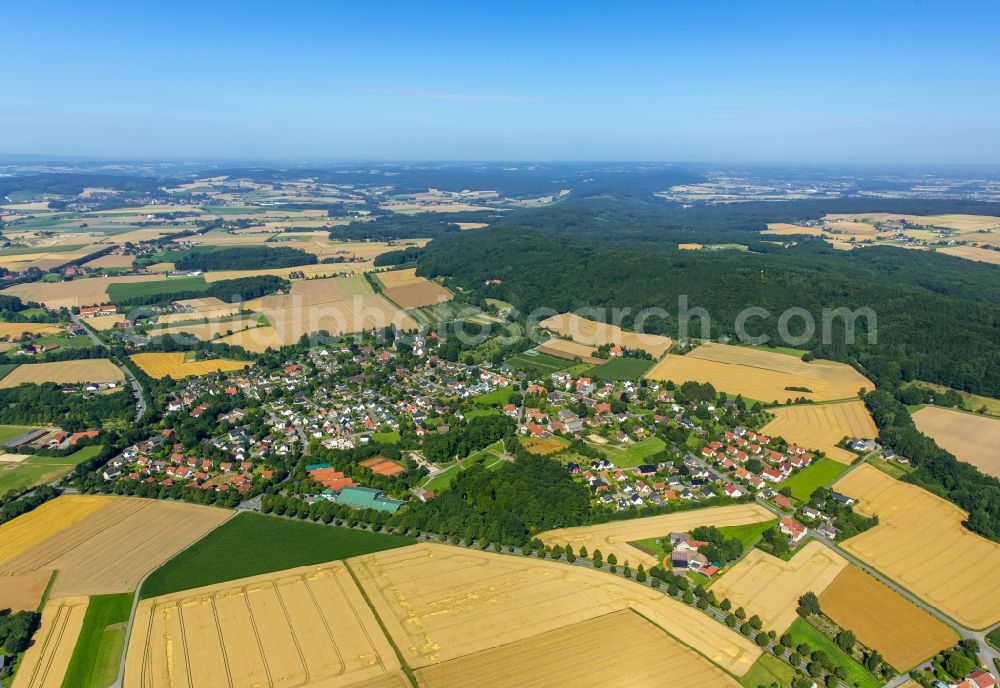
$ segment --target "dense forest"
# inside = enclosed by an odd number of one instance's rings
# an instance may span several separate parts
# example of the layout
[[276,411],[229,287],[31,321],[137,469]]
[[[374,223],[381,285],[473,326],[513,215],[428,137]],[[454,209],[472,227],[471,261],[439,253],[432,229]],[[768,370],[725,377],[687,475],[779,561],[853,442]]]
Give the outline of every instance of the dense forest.
[[443,234],[461,232],[457,222],[489,222],[496,218],[498,214],[491,212],[476,212],[474,213],[428,213],[412,215],[389,214],[379,215],[373,220],[358,220],[347,225],[334,227],[329,234],[331,241],[390,241],[404,239],[436,237]]
[[82,395],[62,393],[60,384],[46,383],[41,385],[27,384],[0,390],[0,423],[15,425],[57,425],[70,432],[102,427],[104,421],[131,419],[136,411],[131,391],[125,389],[109,394]]
[[377,267],[402,265],[416,261],[423,253],[423,249],[415,246],[411,246],[404,249],[391,251],[379,255],[374,258],[373,265]]
[[288,247],[254,246],[240,246],[242,247],[223,248],[207,251],[192,251],[175,261],[176,269],[181,270],[233,270],[266,269],[292,267],[317,263],[316,255],[296,248]]
[[[647,204],[634,204],[645,219],[633,224],[631,213],[611,212],[602,202],[588,201],[564,206],[565,214],[548,209],[534,213],[523,213],[482,230],[438,237],[419,260],[419,274],[448,277],[476,302],[490,296],[513,303],[524,315],[541,306],[561,311],[590,307],[629,307],[633,316],[646,307],[664,308],[666,316],[645,321],[645,331],[677,335],[680,327],[679,297],[687,296],[689,308],[704,308],[709,312],[711,338],[736,337],[736,318],[745,307],[764,307],[772,316],[749,320],[747,329],[752,336],[765,335],[780,344],[778,316],[791,307],[803,308],[813,316],[817,328],[811,338],[794,344],[818,357],[853,362],[880,385],[894,387],[901,381],[918,379],[1000,397],[1000,267],[942,255],[885,247],[848,252],[834,250],[821,241],[804,241],[788,248],[768,243],[765,253],[737,251],[677,251],[676,237],[705,240],[696,233],[705,229],[693,220],[694,229],[677,230],[648,223],[652,212]],[[853,343],[845,344],[843,318],[829,318],[830,342],[823,343],[823,308],[873,309],[878,340],[868,343],[870,321],[860,318]],[[691,318],[689,335],[701,335],[701,319]],[[794,335],[802,332],[802,320],[795,320],[789,328]],[[756,233],[743,231],[744,244],[754,244]],[[602,218],[603,235],[595,230],[595,218]],[[720,236],[731,241],[735,230],[725,230]],[[798,212],[789,207],[781,211],[789,215]],[[614,208],[632,208],[615,201]],[[772,215],[784,206],[774,203]],[[484,284],[488,280],[501,280],[501,284]],[[627,316],[622,326],[633,324]]]

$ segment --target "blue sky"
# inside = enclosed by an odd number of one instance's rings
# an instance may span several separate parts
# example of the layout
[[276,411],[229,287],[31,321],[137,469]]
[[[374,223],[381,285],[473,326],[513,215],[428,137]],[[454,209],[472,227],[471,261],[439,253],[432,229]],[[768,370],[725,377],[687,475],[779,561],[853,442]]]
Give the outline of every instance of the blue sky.
[[166,2],[6,3],[0,10],[4,28],[0,51],[0,152],[111,157],[189,157],[294,160],[595,160],[1000,163],[1000,2],[848,1],[835,2],[502,3]]

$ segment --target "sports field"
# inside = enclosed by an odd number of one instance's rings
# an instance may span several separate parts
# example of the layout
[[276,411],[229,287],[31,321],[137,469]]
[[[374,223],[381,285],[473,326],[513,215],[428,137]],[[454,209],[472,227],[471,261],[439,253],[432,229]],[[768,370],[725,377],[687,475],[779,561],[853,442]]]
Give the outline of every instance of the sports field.
[[854,510],[864,515],[878,514],[880,521],[879,525],[841,544],[844,549],[866,562],[966,627],[976,629],[986,627],[1000,621],[1000,544],[977,535],[961,526],[968,515],[953,504],[914,485],[901,482],[869,465],[861,465],[834,484],[834,489],[859,500]]
[[822,611],[843,628],[852,630],[863,644],[879,651],[890,665],[900,671],[906,671],[940,651],[955,644],[960,639],[954,630],[918,607],[856,566],[848,565],[819,596]]
[[749,615],[756,614],[764,621],[764,628],[783,633],[797,617],[796,610],[799,598],[807,592],[822,593],[838,576],[848,564],[844,558],[820,543],[814,541],[806,544],[787,562],[755,548],[713,584],[712,589],[719,599],[728,597],[735,607],[744,607]]
[[815,460],[808,466],[798,471],[779,485],[779,489],[787,487],[791,490],[791,496],[801,502],[806,502],[817,488],[830,485],[847,469],[846,465],[833,460],[824,458]]
[[547,545],[570,545],[577,551],[584,545],[591,554],[599,548],[605,559],[613,552],[621,564],[628,561],[634,564],[642,563],[648,567],[659,563],[658,558],[632,546],[630,542],[651,538],[661,537],[675,531],[687,531],[698,526],[712,525],[720,527],[750,524],[774,520],[774,515],[770,511],[756,504],[737,505],[699,509],[671,514],[618,521],[595,525],[558,529],[541,533],[539,537]]
[[[734,674],[743,675],[761,653],[755,644],[700,612],[646,586],[600,572],[558,563],[424,543],[415,546],[359,557],[348,562],[379,617],[407,663],[417,669],[509,645],[628,608],[635,609],[683,643]],[[593,661],[582,655],[581,662]]]
[[159,379],[169,376],[175,379],[204,375],[217,372],[228,372],[242,369],[246,366],[253,366],[253,361],[241,361],[221,359],[211,359],[196,361],[186,361],[184,352],[172,352],[166,353],[149,352],[130,355],[130,359],[145,373],[153,378]]
[[804,397],[818,401],[853,398],[857,396],[859,389],[874,390],[874,384],[848,365],[827,361],[815,360],[807,363],[793,356],[751,348],[708,342],[682,356],[670,355],[657,364],[645,377],[655,380],[671,380],[678,384],[688,381],[709,382],[718,390],[731,395],[741,394],[749,398],[766,402]]
[[87,597],[49,599],[42,613],[40,626],[33,637],[33,642],[26,652],[12,684],[12,688],[61,688],[74,648],[80,635],[88,603]]
[[[419,669],[416,674],[419,685],[425,688],[453,688],[478,684],[487,675],[491,685],[525,688],[601,688],[618,685],[626,675],[629,688],[687,688],[692,685],[734,688],[740,685],[700,655],[677,642],[641,616],[630,611],[619,611],[481,652]],[[613,661],[598,661],[580,648],[604,647],[611,638],[615,647]]]
[[1000,419],[992,418],[934,406],[925,406],[913,414],[913,419],[918,429],[935,440],[939,445],[953,454],[960,460],[975,465],[981,472],[1000,478]]
[[171,688],[175,686],[321,686],[325,688],[348,688],[364,681],[399,672],[401,664],[343,562],[315,566],[302,567],[145,600],[139,605],[126,659],[125,684],[131,688]]
[[[0,563],[0,574],[59,570],[51,593],[58,597],[117,593],[133,590],[145,574],[228,519],[233,512],[221,509],[184,503],[121,497],[96,497],[96,507],[79,520],[48,534],[43,522],[33,543]],[[42,507],[53,505],[56,515],[62,510],[71,515],[76,513],[78,500],[89,498],[70,495],[60,497]],[[17,525],[19,518],[6,525]]]
[[614,344],[631,349],[641,349],[656,357],[662,356],[670,347],[673,341],[668,337],[651,334],[641,334],[624,330],[614,325],[599,322],[581,317],[573,313],[564,313],[544,319],[538,324],[542,327],[567,337],[581,344],[598,347],[604,344]]
[[836,446],[844,438],[872,439],[878,434],[875,424],[864,403],[860,399],[847,402],[831,404],[797,405],[773,408],[767,410],[775,415],[775,419],[762,428],[762,432],[770,436],[778,436],[808,449],[822,451],[831,459],[848,464],[857,458],[856,454]]
[[286,568],[309,565],[347,558],[375,551],[409,545],[414,541],[404,537],[298,521],[251,513],[240,513],[155,571],[145,582],[141,591],[144,598],[167,594],[190,588],[216,584],[240,578],[279,571]]
[[124,382],[124,376],[120,369],[108,359],[80,359],[20,365],[0,380],[0,388],[12,388],[25,383],[38,384],[49,382],[61,384],[70,384]]

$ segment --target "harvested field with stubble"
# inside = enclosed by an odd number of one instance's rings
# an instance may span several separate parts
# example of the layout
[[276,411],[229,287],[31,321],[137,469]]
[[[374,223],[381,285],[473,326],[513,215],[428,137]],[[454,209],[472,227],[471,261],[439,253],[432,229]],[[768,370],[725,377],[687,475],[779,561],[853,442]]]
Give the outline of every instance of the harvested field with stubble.
[[128,648],[124,684],[130,688],[171,688],[178,686],[317,686],[329,688],[406,685],[399,683],[400,663],[344,564],[338,562],[263,575],[145,600],[139,606]]
[[876,513],[881,521],[879,525],[842,543],[843,549],[864,561],[964,626],[974,629],[984,628],[1000,621],[1000,544],[977,535],[961,526],[968,515],[953,504],[917,486],[901,482],[869,465],[861,465],[834,484],[834,489],[859,500],[854,510],[866,516]]
[[705,615],[647,586],[596,571],[550,561],[509,556],[427,543],[363,556],[347,561],[405,661],[415,670],[509,645],[622,610],[634,609],[684,644],[737,676],[745,674],[762,652],[755,644]]
[[959,460],[975,465],[981,472],[1000,478],[1000,419],[991,418],[955,410],[932,406],[926,406],[913,414],[913,419],[918,429],[935,440],[939,445],[956,456]]
[[844,437],[871,439],[877,436],[877,429],[863,401],[857,400],[844,403],[790,406],[767,409],[777,417],[760,430],[770,436],[779,436],[810,450],[821,450],[830,458],[849,465],[858,455],[836,446]]
[[36,571],[23,574],[6,574],[0,575],[0,610],[9,610],[15,613],[19,611],[35,611],[38,606],[47,585],[52,576],[52,572],[44,571]]
[[123,382],[124,376],[120,369],[107,359],[80,359],[72,360],[20,365],[0,380],[0,388],[12,388],[24,383],[40,384],[48,382],[64,384]]
[[130,275],[126,276],[102,277],[76,279],[66,282],[35,282],[16,285],[2,290],[2,293],[19,297],[24,301],[35,301],[51,308],[57,309],[64,306],[68,308],[98,305],[108,303],[107,288],[112,284],[155,281],[163,279],[156,275]]
[[73,651],[82,628],[88,602],[86,597],[49,600],[42,614],[40,625],[33,638],[32,644],[26,651],[11,688],[61,688]]
[[64,495],[43,504],[35,509],[12,520],[0,525],[0,570],[6,570],[5,562],[23,553],[48,538],[59,533],[86,518],[109,504],[110,497],[90,495]]
[[383,286],[383,295],[404,309],[416,308],[430,306],[451,300],[452,293],[440,285],[425,278],[416,276],[416,268],[410,268],[377,273],[377,277]]
[[569,360],[573,360],[578,358],[583,362],[599,365],[606,362],[604,359],[600,359],[594,356],[595,347],[566,339],[552,338],[535,348],[542,353]]
[[642,334],[626,331],[616,326],[584,318],[572,313],[563,313],[540,321],[540,326],[568,337],[581,344],[598,347],[604,344],[614,344],[631,349],[641,349],[657,358],[661,356],[670,348],[672,341],[669,337],[651,334]]
[[148,330],[147,335],[152,336],[174,336],[184,334],[188,334],[201,341],[210,341],[246,330],[256,328],[259,322],[256,315],[248,315],[241,317],[228,317],[222,320],[213,320],[206,322],[190,322],[161,326],[159,322]]
[[[144,575],[228,519],[233,512],[216,508],[189,504],[131,498],[101,497],[97,509],[89,512],[85,517],[47,537],[39,538],[33,545],[0,563],[0,574],[59,571],[51,593],[56,596],[94,595],[133,591]],[[72,496],[63,496],[51,503],[55,504]],[[67,507],[73,510],[75,501]]]
[[253,366],[253,361],[240,361],[221,359],[212,359],[196,361],[185,361],[185,352],[158,353],[149,352],[131,355],[130,359],[145,373],[151,377],[159,379],[169,376],[175,379],[204,375],[217,372],[227,372],[241,370],[246,366]]
[[630,542],[662,536],[675,531],[686,531],[696,527],[712,525],[718,527],[734,526],[771,521],[775,516],[757,503],[707,508],[649,517],[630,519],[589,526],[583,526],[551,530],[538,535],[546,545],[571,545],[577,552],[581,546],[586,546],[591,555],[598,548],[605,559],[613,552],[622,566],[627,560],[633,564],[643,563],[647,568],[661,563],[656,557],[633,546]]
[[806,544],[787,562],[755,548],[713,584],[712,589],[720,599],[728,596],[734,607],[744,607],[749,615],[756,614],[763,620],[765,629],[773,629],[780,634],[786,631],[798,615],[796,611],[799,598],[807,592],[822,593],[848,565],[847,560],[818,542],[813,541]]
[[[818,401],[836,400],[857,397],[860,389],[874,390],[874,384],[847,364],[816,360],[807,363],[794,356],[744,347],[708,342],[682,356],[670,355],[655,366],[646,374],[646,378],[661,381],[671,380],[679,385],[686,381],[709,382],[717,389],[731,395],[740,394],[762,402],[781,401],[802,397]],[[811,391],[794,390],[790,388],[806,388]]]
[[[571,687],[576,688],[603,688],[619,684],[626,675],[629,688],[687,688],[694,685],[727,688],[737,688],[740,684],[696,653],[677,642],[648,621],[629,611],[619,611],[499,647],[420,669],[415,674],[422,688],[455,688],[479,684],[486,675],[492,685],[525,688]],[[610,640],[614,647],[614,661],[599,661],[593,654],[580,649],[606,647]]]
[[0,322],[0,338],[7,337],[20,338],[20,334],[27,333],[42,335],[49,334],[56,334],[62,331],[58,325],[45,323],[28,323],[6,322]]
[[953,645],[960,639],[954,630],[856,566],[848,565],[819,597],[822,611],[843,628],[852,630],[862,643],[879,651],[890,665],[900,671],[906,671],[940,651]]

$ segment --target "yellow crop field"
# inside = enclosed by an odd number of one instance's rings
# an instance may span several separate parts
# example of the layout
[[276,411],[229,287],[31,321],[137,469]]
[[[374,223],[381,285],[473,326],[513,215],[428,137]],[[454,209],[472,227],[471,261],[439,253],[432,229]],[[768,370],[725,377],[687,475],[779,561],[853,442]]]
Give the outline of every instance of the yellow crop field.
[[57,325],[41,323],[18,323],[0,322],[0,338],[11,337],[18,340],[23,333],[29,333],[38,335],[55,334],[61,332],[61,328]]
[[819,596],[823,612],[843,628],[852,630],[863,644],[879,651],[890,665],[901,671],[905,671],[956,643],[960,638],[954,630],[856,566],[848,565]]
[[36,610],[53,573],[44,570],[21,574],[0,574],[0,610],[8,610],[12,612]]
[[806,226],[784,223],[768,223],[766,229],[761,232],[762,234],[783,236],[788,235],[798,235],[823,236],[824,232],[822,227],[814,226]]
[[548,455],[564,449],[567,445],[563,442],[553,437],[547,438],[527,438],[522,440],[522,444],[528,452],[537,455]]
[[135,260],[135,256],[129,255],[105,255],[85,263],[83,267],[92,268],[131,268]]
[[4,569],[4,562],[30,549],[39,543],[69,527],[108,505],[114,500],[110,497],[91,495],[65,495],[52,500],[25,514],[0,525],[0,570]]
[[[170,336],[188,334],[201,341],[211,341],[218,337],[222,337],[245,330],[256,328],[258,324],[257,317],[252,315],[238,318],[228,317],[222,320],[213,320],[206,322],[190,322],[165,326],[160,326],[160,322],[148,330],[149,336]],[[199,317],[195,314],[189,314],[189,319]]]
[[214,359],[195,361],[185,361],[185,352],[156,353],[150,352],[131,355],[130,359],[149,376],[158,379],[170,376],[175,379],[204,375],[217,372],[228,372],[242,369],[246,366],[252,366],[254,362],[219,359]]
[[760,655],[760,647],[700,612],[647,586],[599,572],[550,561],[515,557],[424,543],[409,547],[366,555],[348,561],[376,612],[408,665],[417,669],[493,649],[628,608],[635,609],[684,644],[736,675],[743,675]]
[[344,688],[364,685],[395,686],[400,668],[399,661],[343,563],[336,562],[315,567],[304,567],[215,585],[143,601],[137,610],[135,624],[128,646],[124,683],[131,688],[171,688],[175,686],[320,686],[324,688]]
[[760,431],[770,436],[778,436],[811,450],[821,450],[830,458],[842,463],[849,463],[857,457],[851,452],[836,446],[844,437],[870,439],[876,437],[878,431],[863,401],[855,400],[843,403],[812,405],[800,405],[772,408],[768,411],[776,417]]
[[43,611],[39,628],[35,633],[31,646],[26,651],[11,688],[61,688],[74,649],[82,628],[88,602],[86,597],[49,600]]
[[[723,688],[737,688],[740,684],[696,653],[675,641],[642,617],[629,611],[619,611],[502,646],[420,669],[415,674],[422,688],[451,688],[481,684],[483,677],[489,677],[490,685],[526,688],[597,688],[618,685],[626,675],[629,688],[687,688],[691,686],[709,686]],[[614,646],[614,661],[602,661],[585,649],[608,646],[609,642]]]
[[416,275],[416,268],[382,272],[378,273],[378,279],[384,285],[383,294],[390,300],[405,309],[429,306],[451,300],[453,295],[448,290],[436,283]]
[[708,342],[682,356],[670,355],[655,366],[646,374],[646,378],[660,381],[671,380],[678,384],[688,381],[709,382],[718,390],[734,395],[739,394],[763,402],[802,397],[819,401],[856,397],[860,389],[874,390],[874,384],[847,364],[816,360],[807,363],[794,356],[745,347]]
[[1000,621],[1000,544],[977,535],[961,526],[968,515],[953,504],[914,485],[901,482],[869,465],[863,465],[844,475],[833,488],[860,501],[854,509],[864,515],[878,514],[880,521],[879,525],[843,543],[844,549],[877,569],[969,629],[984,628]]
[[21,284],[3,289],[2,293],[20,297],[24,301],[33,301],[41,303],[50,308],[59,308],[64,306],[68,308],[98,305],[108,302],[107,289],[110,284],[154,281],[161,278],[155,275],[128,275],[122,276],[85,278],[64,282],[38,282]]
[[934,248],[936,252],[976,261],[994,264],[1000,264],[1000,251],[971,246],[950,246],[946,247]]
[[241,308],[237,305],[229,306],[224,306],[214,309],[208,309],[198,310],[191,312],[178,312],[165,314],[158,317],[157,322],[158,325],[164,325],[181,322],[198,321],[225,318],[237,314]]
[[103,499],[101,508],[0,563],[0,573],[25,573],[35,571],[59,571],[51,593],[57,596],[92,595],[132,591],[145,574],[225,521],[232,515],[231,511],[198,505],[131,498],[108,498]]
[[759,549],[754,549],[711,586],[718,598],[728,597],[735,607],[743,606],[749,614],[756,614],[763,620],[765,628],[783,633],[797,617],[796,610],[799,598],[807,592],[822,593],[849,564],[845,559],[815,540],[806,544],[787,563]]
[[72,360],[20,365],[0,380],[0,388],[11,388],[26,383],[41,384],[47,382],[66,384],[124,382],[124,376],[120,369],[108,359],[80,359]]
[[557,529],[541,533],[539,537],[547,545],[571,545],[577,552],[581,546],[586,546],[591,555],[598,548],[605,559],[613,552],[621,565],[627,560],[633,564],[643,563],[647,567],[662,563],[655,557],[627,543],[654,537],[662,537],[671,532],[687,531],[698,526],[710,526],[723,527],[765,522],[775,518],[771,512],[759,505],[752,503],[708,508],[650,517],[630,519],[602,524]]
[[98,331],[105,331],[113,328],[118,324],[126,321],[126,315],[121,313],[109,315],[91,317],[85,320],[86,325],[91,328]]
[[932,406],[926,406],[913,414],[913,419],[918,429],[934,439],[939,445],[953,454],[960,460],[974,465],[986,474],[1000,477],[1000,453],[997,449],[1000,444],[1000,419],[987,417],[950,409]]
[[299,273],[306,278],[332,278],[345,275],[360,274],[372,268],[372,262],[358,262],[356,263],[319,263],[292,267],[242,270],[224,270],[205,273],[204,277],[208,283],[225,280],[265,275],[275,275],[287,279],[291,279],[290,274]]
[[632,349],[641,349],[656,357],[661,357],[670,347],[673,341],[668,337],[651,334],[641,334],[624,330],[616,326],[584,318],[572,313],[563,313],[543,320],[538,324],[542,327],[568,337],[579,343],[596,347],[606,344],[615,344]]
[[832,221],[845,220],[854,220],[864,222],[882,222],[892,220],[901,220],[923,226],[930,226],[948,228],[960,233],[976,232],[983,229],[1000,228],[1000,217],[979,215],[955,214],[927,215],[929,216],[888,213],[863,213],[859,214],[834,214],[828,215],[824,218]]

